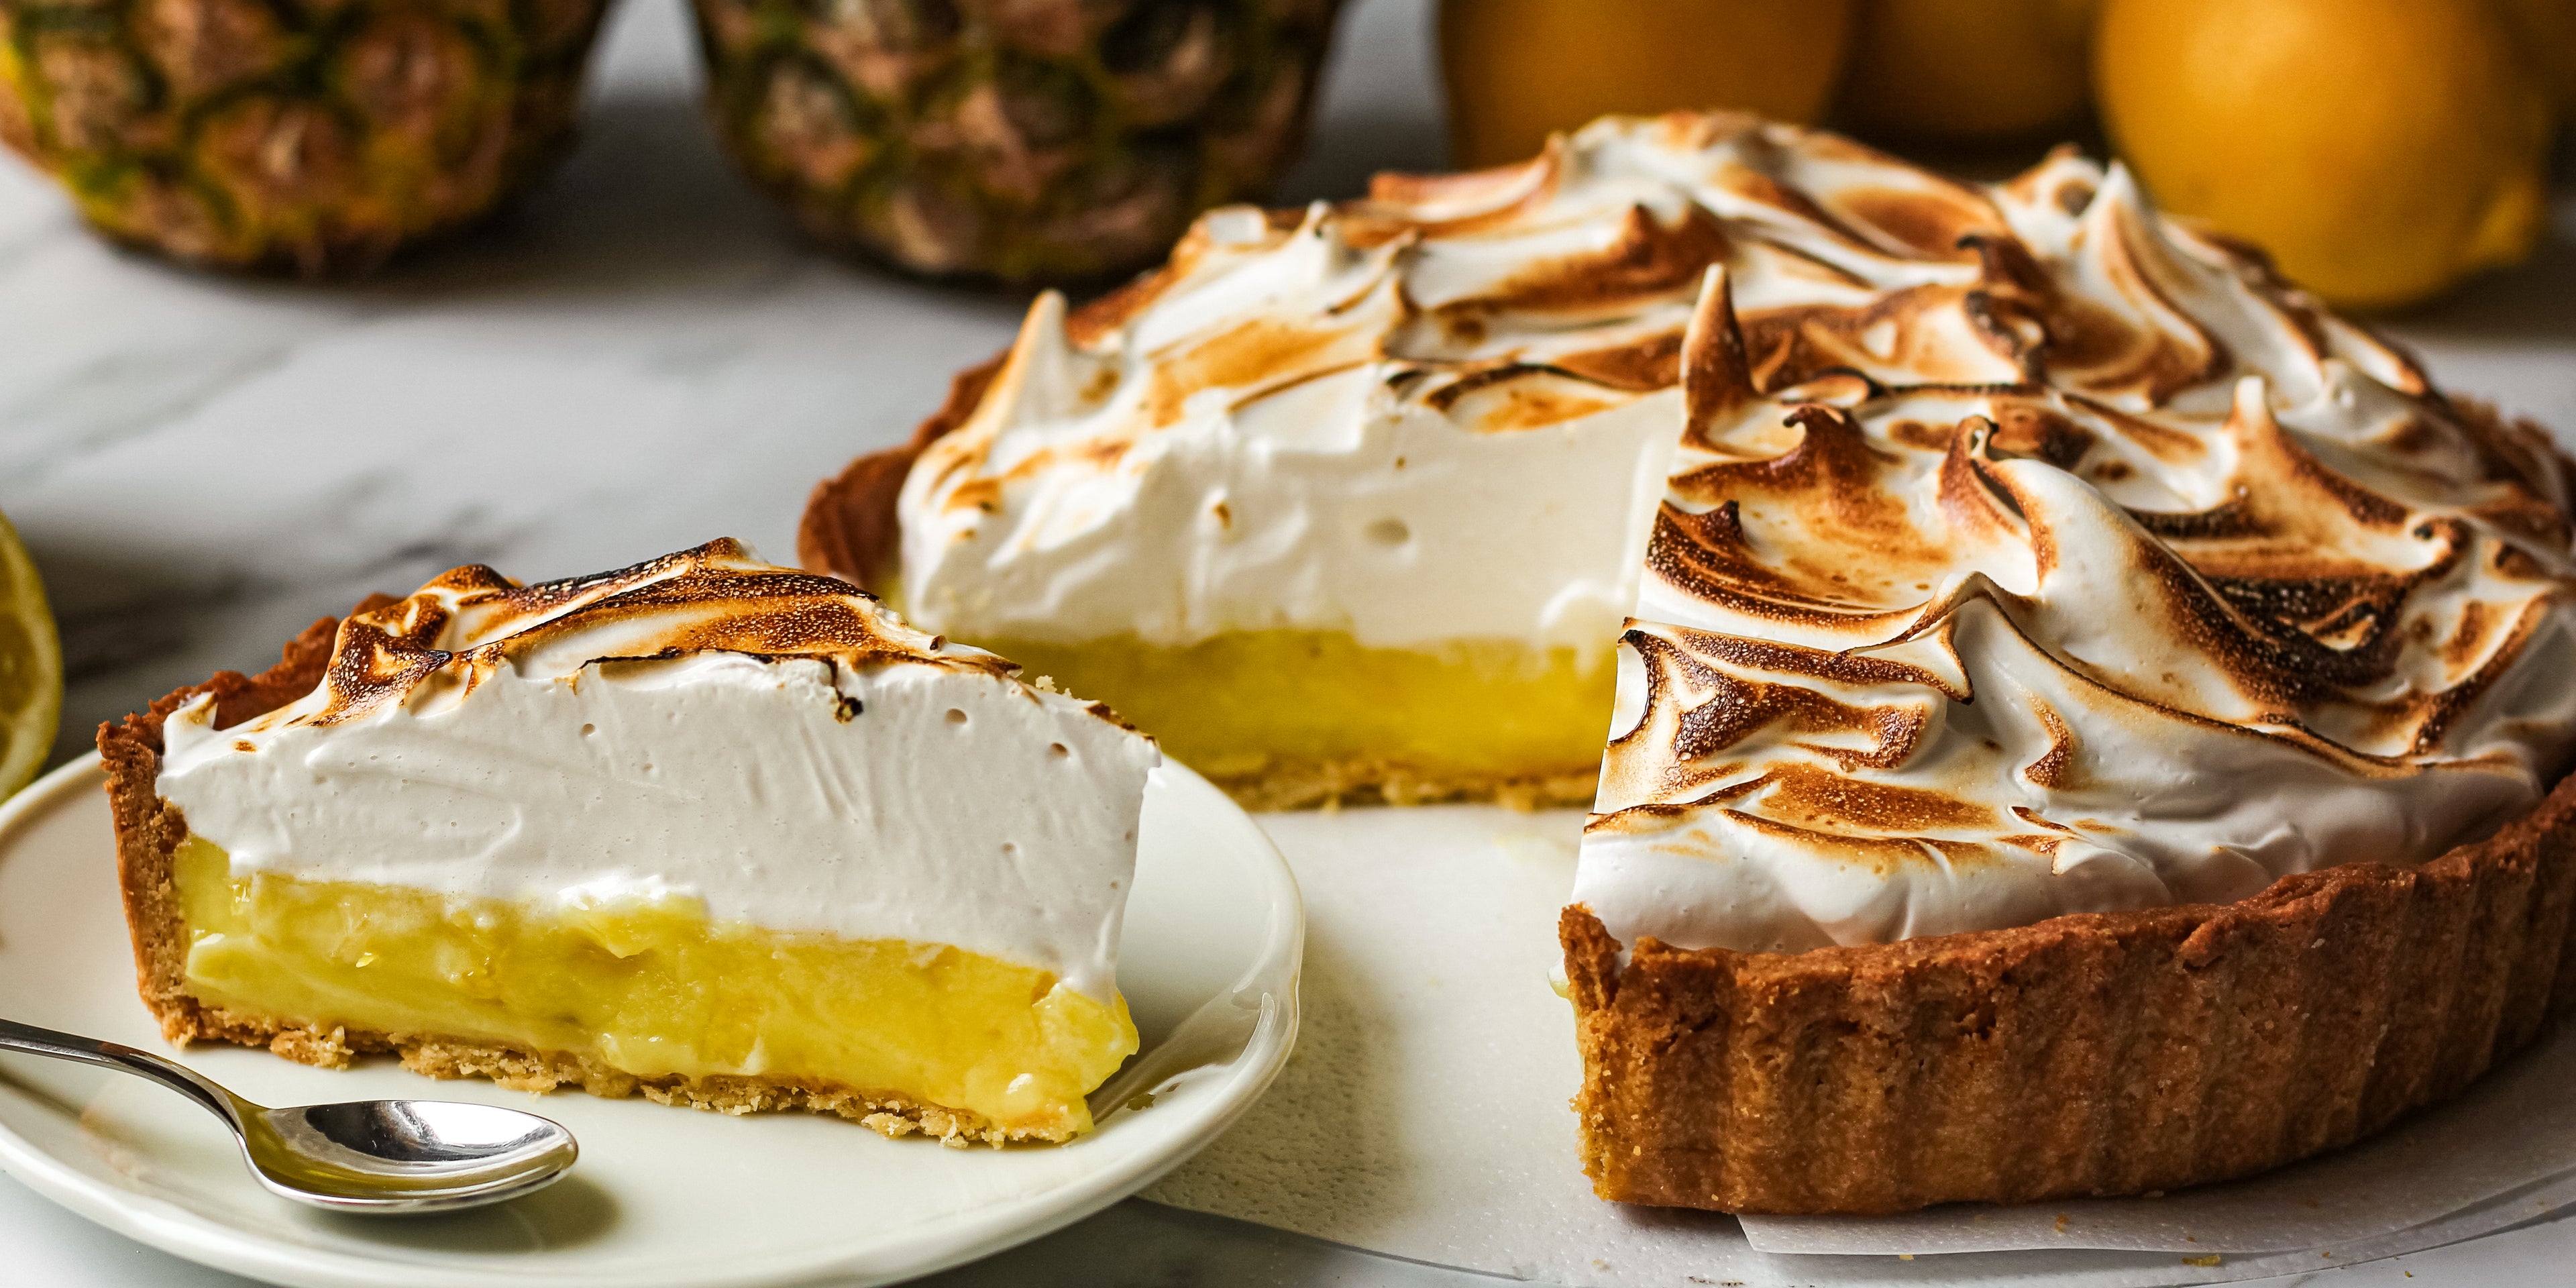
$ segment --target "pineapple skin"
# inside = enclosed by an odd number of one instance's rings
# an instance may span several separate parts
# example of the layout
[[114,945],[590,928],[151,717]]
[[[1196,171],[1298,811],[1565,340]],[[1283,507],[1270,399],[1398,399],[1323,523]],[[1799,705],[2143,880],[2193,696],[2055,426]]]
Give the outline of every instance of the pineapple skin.
[[566,150],[590,46],[607,0],[0,0],[0,140],[60,180],[89,224],[112,240],[198,266],[315,278],[363,276],[402,248],[464,228],[522,190]]
[[1157,262],[1200,210],[1262,195],[1302,144],[1315,86],[1342,0],[694,0],[708,77],[707,108],[739,169],[782,201],[811,236],[921,275],[1024,285],[1097,283]]

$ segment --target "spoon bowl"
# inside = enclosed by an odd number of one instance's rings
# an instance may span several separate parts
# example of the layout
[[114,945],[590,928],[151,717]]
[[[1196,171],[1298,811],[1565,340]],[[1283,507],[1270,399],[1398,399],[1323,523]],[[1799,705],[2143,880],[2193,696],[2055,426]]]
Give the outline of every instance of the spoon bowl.
[[71,1060],[145,1076],[196,1101],[231,1126],[253,1173],[265,1188],[287,1199],[338,1211],[388,1214],[450,1211],[499,1202],[533,1192],[560,1178],[578,1158],[578,1146],[569,1130],[548,1119],[516,1110],[463,1102],[384,1100],[272,1109],[247,1101],[182,1065],[138,1049],[0,1019],[0,1050]]
[[578,1147],[569,1131],[548,1119],[515,1110],[462,1102],[396,1100],[353,1102],[282,1109],[258,1109],[245,1121],[243,1148],[262,1184],[283,1196],[341,1210],[451,1210],[517,1197],[558,1179],[577,1158]]

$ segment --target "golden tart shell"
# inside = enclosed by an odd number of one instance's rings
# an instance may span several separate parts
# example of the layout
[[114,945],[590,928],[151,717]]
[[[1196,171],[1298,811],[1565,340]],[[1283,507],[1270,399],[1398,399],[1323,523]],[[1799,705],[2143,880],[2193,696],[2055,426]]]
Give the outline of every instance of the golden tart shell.
[[2136,1195],[2247,1176],[2353,1142],[2414,1111],[2451,1099],[2576,1001],[2576,953],[2568,952],[2576,882],[2576,777],[2568,778],[2531,814],[2416,868],[2361,861],[2288,877],[2238,903],[2061,916],[2026,927],[1790,954],[1675,949],[1645,936],[1627,954],[1584,906],[1566,908],[1559,926],[1585,1070],[1577,1101],[1585,1169],[1604,1200],[1754,1213],[1887,1213],[1954,1201],[2016,1203],[2079,1195]]

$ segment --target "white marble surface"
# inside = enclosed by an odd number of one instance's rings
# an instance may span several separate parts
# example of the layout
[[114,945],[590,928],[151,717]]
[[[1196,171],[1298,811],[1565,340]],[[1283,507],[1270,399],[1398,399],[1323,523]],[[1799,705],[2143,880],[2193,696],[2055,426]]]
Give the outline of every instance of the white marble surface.
[[[680,0],[626,0],[607,37],[583,144],[561,173],[505,223],[354,289],[245,283],[190,274],[112,251],[79,230],[48,183],[19,165],[0,162],[0,502],[36,552],[62,620],[71,683],[57,760],[86,748],[94,725],[218,668],[257,669],[300,627],[377,589],[402,590],[457,562],[485,561],[524,579],[591,571],[728,534],[785,558],[805,490],[856,452],[893,441],[938,400],[950,372],[1007,340],[1019,302],[914,285],[814,253],[725,169],[697,112]],[[936,1281],[951,1285],[1303,1284],[1466,1285],[1486,1278],[1372,1256],[1250,1226],[1131,1202],[1038,1244]],[[2448,385],[2576,429],[2576,200],[2562,191],[2555,239],[2530,271],[2487,281],[2396,325]],[[1422,2],[1361,0],[1347,23],[1312,155],[1286,185],[1287,198],[1351,194],[1376,167],[1434,168],[1442,159]],[[0,1178],[0,1282],[78,1288],[239,1283],[104,1234]],[[2331,1286],[2554,1283],[2576,1248],[2576,1219],[2386,1263],[2312,1276]]]

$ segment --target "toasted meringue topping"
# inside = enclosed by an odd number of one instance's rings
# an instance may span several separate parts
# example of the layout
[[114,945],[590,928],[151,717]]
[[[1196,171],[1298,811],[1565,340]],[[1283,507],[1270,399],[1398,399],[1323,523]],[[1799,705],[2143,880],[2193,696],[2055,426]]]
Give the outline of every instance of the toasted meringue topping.
[[1713,266],[1681,356],[1689,425],[1653,529],[1637,610],[1622,643],[1619,708],[1574,893],[1620,940],[1777,952],[2021,925],[2063,913],[2243,899],[2283,875],[2354,861],[2420,863],[2534,806],[2576,753],[2576,589],[2565,466],[2538,431],[2441,398],[2403,356],[2274,282],[2258,264],[2156,218],[2124,173],[2062,156],[1985,196],[2007,233],[1973,232],[1978,274],[1956,300],[2020,376],[1984,384],[1894,363],[1787,388],[1769,374],[1729,263]]
[[1073,316],[1043,300],[974,415],[921,456],[901,498],[905,591],[927,625],[997,638],[1194,640],[1229,629],[1341,629],[1388,647],[1477,635],[1597,647],[1630,614],[1613,739],[1576,892],[1621,939],[1785,949],[2018,924],[2065,911],[2242,897],[2281,874],[2360,858],[2418,862],[2530,805],[2576,750],[2568,478],[2541,435],[2442,397],[2406,356],[2278,283],[2253,259],[2159,220],[2126,173],[2063,152],[2005,185],[1958,184],[1838,138],[1726,115],[1599,120],[1525,166],[1449,177],[1381,177],[1368,199],[1285,216],[1234,208],[1205,217],[1162,272]]
[[1983,270],[1975,239],[2009,235],[1987,195],[1837,140],[1715,117],[1597,123],[1525,167],[1444,178],[1381,177],[1368,199],[1289,214],[1230,207],[1202,218],[1161,272],[1068,317],[1059,299],[1042,298],[974,414],[913,466],[900,502],[906,610],[927,626],[973,638],[1075,641],[1122,635],[1179,646],[1232,630],[1346,630],[1369,646],[1410,647],[1468,636],[1605,652],[1632,600],[1646,527],[1673,447],[1679,343],[1706,267],[1723,261],[1735,270],[1763,379],[1784,386],[1845,369],[1930,371],[1956,381],[2016,380],[2023,370],[1967,299]]
[[301,700],[219,732],[210,699],[171,714],[158,790],[244,874],[261,870],[508,900],[598,902],[695,899],[714,917],[775,929],[948,945],[1052,971],[1085,994],[1107,1000],[1152,743],[1095,707],[1018,683],[1011,663],[915,630],[849,583],[766,565],[726,540],[614,572],[523,587],[480,565],[448,571],[408,598],[344,619],[322,684]]
[[[1291,213],[1229,207],[1202,218],[1163,270],[1078,312],[1043,297],[975,411],[911,469],[899,504],[906,610],[925,626],[969,638],[1075,641],[1121,636],[1178,646],[1237,629],[1347,630],[1368,646],[1406,647],[1474,637],[1603,650],[1632,603],[1641,553],[1673,447],[1681,339],[1709,266],[1725,266],[1735,299],[1742,384],[1766,396],[1860,397],[1879,385],[2045,383],[2117,414],[2219,408],[2234,374],[2265,374],[2283,408],[2325,406],[2326,358],[2376,390],[2417,397],[2427,388],[2403,357],[2287,296],[2249,303],[2230,255],[2158,232],[2123,175],[2062,157],[1999,189],[1959,184],[1835,137],[1715,115],[1598,121],[1521,167],[1442,177],[1381,176],[1367,199]],[[2211,498],[2150,495],[2171,469],[2142,471],[2118,499],[2163,510],[2199,510]],[[2142,426],[2136,454],[2192,451],[2195,441]]]

